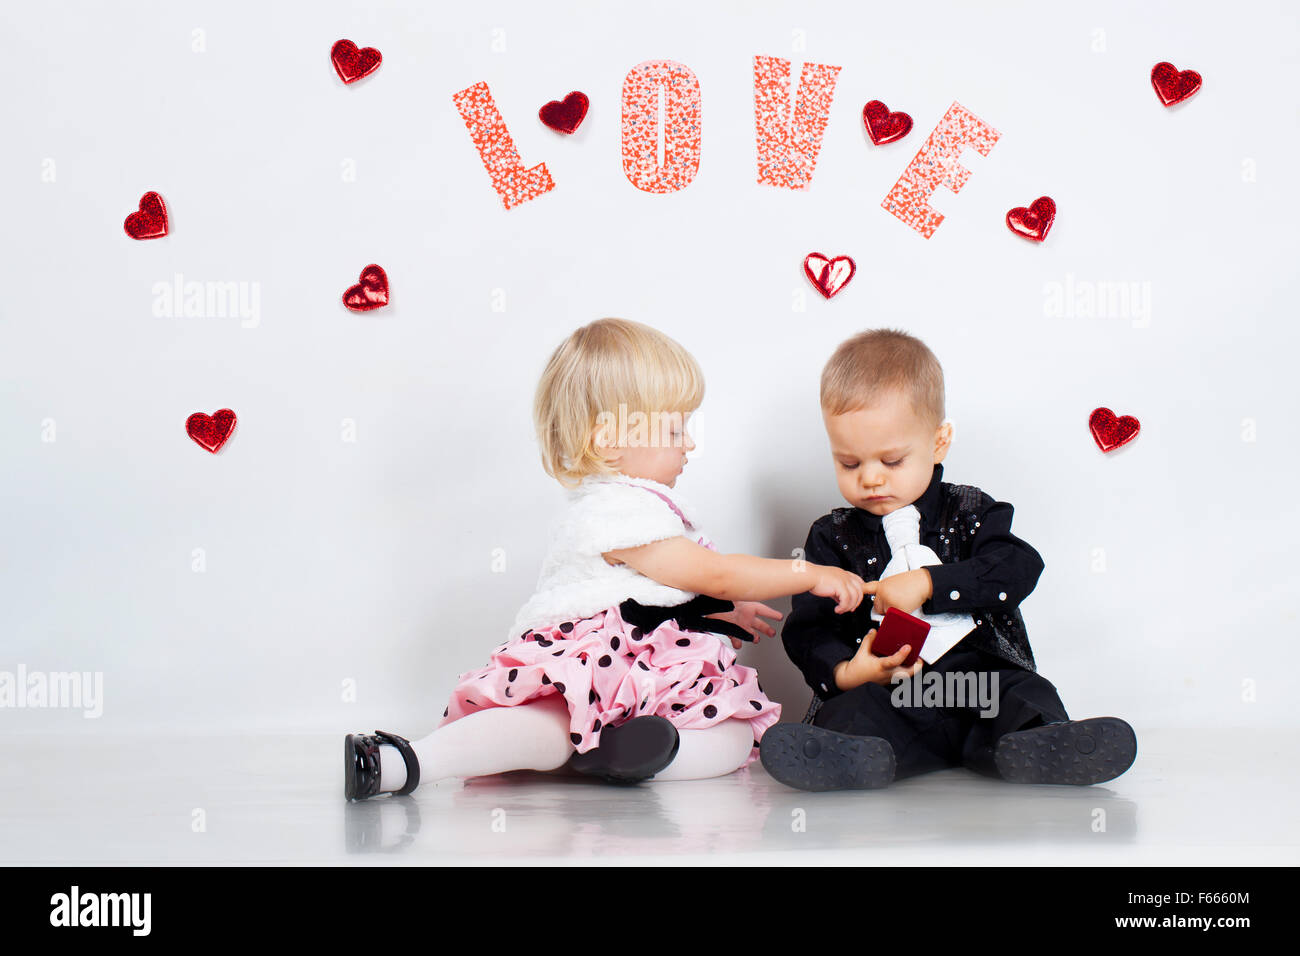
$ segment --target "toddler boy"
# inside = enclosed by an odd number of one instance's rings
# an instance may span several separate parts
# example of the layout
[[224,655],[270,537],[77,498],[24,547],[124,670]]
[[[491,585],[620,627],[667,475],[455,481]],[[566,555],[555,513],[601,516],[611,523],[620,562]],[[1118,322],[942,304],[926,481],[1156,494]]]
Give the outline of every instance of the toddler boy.
[[[1126,771],[1136,756],[1136,736],[1127,722],[1113,716],[1070,721],[1054,686],[1038,673],[1018,606],[1033,589],[1044,566],[1038,551],[1011,532],[1013,507],[971,486],[944,483],[942,463],[952,443],[952,425],[945,420],[943,371],[933,353],[919,340],[899,330],[865,331],[842,343],[825,366],[821,381],[821,404],[840,491],[850,506],[835,509],[812,524],[803,557],[810,562],[848,568],[867,581],[866,597],[853,613],[835,614],[835,601],[807,593],[795,595],[781,636],[788,654],[814,691],[813,708],[803,724],[779,723],[764,733],[759,751],[765,768],[778,781],[806,791],[882,787],[894,780],[955,765],[1014,782],[1088,785],[1111,779]],[[904,670],[907,647],[885,658],[870,652],[881,616],[890,606],[932,622],[917,664]],[[978,686],[995,690],[996,707],[950,691]],[[920,681],[948,692],[925,694],[898,681]]]

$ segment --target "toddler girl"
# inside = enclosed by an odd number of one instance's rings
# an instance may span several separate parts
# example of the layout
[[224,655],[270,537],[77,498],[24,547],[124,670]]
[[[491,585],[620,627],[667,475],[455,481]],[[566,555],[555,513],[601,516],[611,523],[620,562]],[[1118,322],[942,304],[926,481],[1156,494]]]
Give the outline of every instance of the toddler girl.
[[568,507],[554,528],[535,592],[485,666],[460,675],[439,728],[414,744],[392,733],[348,734],[345,740],[345,795],[352,801],[385,792],[410,793],[421,780],[475,776],[522,769],[549,771],[563,767],[614,782],[703,778],[727,774],[753,761],[763,732],[780,719],[781,707],[764,696],[755,670],[735,662],[740,642],[776,633],[762,617],[782,616],[759,601],[804,592],[835,599],[837,613],[853,612],[862,599],[864,580],[848,569],[718,552],[674,486],[692,447],[685,420],[703,400],[703,376],[693,357],[674,340],[641,323],[607,317],[576,330],[552,355],[537,387],[533,412],[544,469],[566,489]]

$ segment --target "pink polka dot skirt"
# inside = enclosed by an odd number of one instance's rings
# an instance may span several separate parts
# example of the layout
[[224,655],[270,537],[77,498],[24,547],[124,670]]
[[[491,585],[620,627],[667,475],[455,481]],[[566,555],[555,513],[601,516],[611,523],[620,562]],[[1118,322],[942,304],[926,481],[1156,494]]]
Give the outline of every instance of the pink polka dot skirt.
[[441,724],[445,724],[490,707],[522,705],[557,693],[563,696],[571,713],[570,738],[578,753],[598,747],[602,729],[642,715],[658,715],[671,721],[679,730],[708,729],[731,719],[749,720],[755,743],[745,766],[757,759],[757,744],[766,729],[780,720],[781,706],[767,698],[759,686],[757,670],[736,663],[736,652],[716,635],[680,629],[671,617],[649,632],[624,622],[617,605],[590,617],[530,632],[499,647],[486,666],[461,674]]

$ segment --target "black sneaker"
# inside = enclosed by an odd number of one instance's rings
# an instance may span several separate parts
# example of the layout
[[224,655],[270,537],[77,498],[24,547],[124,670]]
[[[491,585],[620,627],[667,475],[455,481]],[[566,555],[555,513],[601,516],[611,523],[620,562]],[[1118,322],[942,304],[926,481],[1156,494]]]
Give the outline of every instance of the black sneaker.
[[649,778],[672,762],[678,751],[680,739],[677,729],[668,719],[654,715],[644,715],[614,726],[608,726],[601,733],[599,745],[584,753],[573,753],[567,765],[578,773],[598,777],[611,783],[632,784]]
[[994,752],[995,765],[1005,780],[1020,783],[1090,785],[1118,777],[1133,764],[1137,750],[1136,736],[1131,726],[1122,719],[1114,717],[1099,717],[1082,720],[1060,721],[1006,734],[997,741]]
[[760,760],[770,775],[783,784],[800,790],[817,791],[848,789],[875,789],[884,787],[893,781],[896,768],[895,754],[889,742],[881,737],[848,735],[803,723],[778,723],[765,731],[760,741]]

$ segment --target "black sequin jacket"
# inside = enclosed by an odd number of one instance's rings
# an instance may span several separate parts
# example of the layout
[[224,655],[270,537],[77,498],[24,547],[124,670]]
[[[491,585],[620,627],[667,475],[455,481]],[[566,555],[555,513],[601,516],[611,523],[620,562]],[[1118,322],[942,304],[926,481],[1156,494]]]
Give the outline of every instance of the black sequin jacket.
[[[958,645],[976,647],[1026,670],[1037,669],[1018,604],[1034,589],[1045,564],[1034,548],[1011,533],[1012,504],[997,501],[976,487],[942,482],[943,465],[936,463],[929,487],[914,504],[920,513],[921,543],[932,548],[943,564],[926,567],[933,581],[933,596],[920,607],[924,613],[969,612],[976,620],[976,626]],[[791,611],[781,633],[787,653],[814,692],[813,706],[842,692],[834,683],[834,667],[855,654],[866,632],[879,624],[871,619],[872,598],[867,594],[854,612],[835,614],[835,600],[806,593],[793,596]],[[842,507],[815,521],[809,533],[804,556],[809,562],[846,568],[868,581],[877,580],[891,556],[881,517],[857,507]]]

